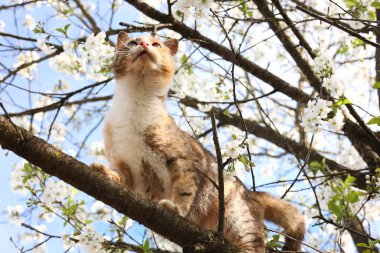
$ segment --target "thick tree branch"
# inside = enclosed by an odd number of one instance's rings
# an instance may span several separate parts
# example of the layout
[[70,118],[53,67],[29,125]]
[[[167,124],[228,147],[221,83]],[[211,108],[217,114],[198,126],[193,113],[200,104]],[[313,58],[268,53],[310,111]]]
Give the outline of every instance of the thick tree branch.
[[[48,143],[17,126],[17,131],[9,120],[4,117],[0,116],[0,144],[3,149],[7,149],[37,166],[50,175],[55,176],[78,189],[109,205],[119,212],[124,214],[174,242],[184,247],[184,252],[237,252],[226,239],[219,239],[218,235],[214,232],[205,230],[188,220],[160,207],[155,203],[144,198],[140,195],[132,192],[107,178],[103,175],[91,169],[86,165],[70,156],[57,149]],[[200,247],[203,250],[197,251],[193,250]],[[25,139],[21,139],[18,130]]]

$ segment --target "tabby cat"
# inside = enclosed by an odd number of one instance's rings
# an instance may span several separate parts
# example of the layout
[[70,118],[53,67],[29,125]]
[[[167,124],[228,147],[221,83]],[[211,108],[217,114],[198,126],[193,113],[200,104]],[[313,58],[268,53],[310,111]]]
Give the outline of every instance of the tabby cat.
[[[218,213],[218,191],[209,180],[217,181],[217,166],[214,158],[197,140],[178,128],[166,110],[165,101],[175,70],[173,58],[178,48],[178,40],[170,39],[163,42],[152,36],[131,38],[124,32],[119,32],[116,48],[117,52],[113,67],[116,85],[113,104],[105,119],[103,132],[107,159],[110,164],[110,169],[100,165],[92,166],[132,190],[189,219],[207,229],[216,230]],[[283,250],[298,251],[305,232],[304,219],[298,210],[288,202],[275,198],[263,192],[251,192],[235,177],[225,177],[225,237],[242,249],[243,252],[265,253],[264,232],[264,219],[271,221],[283,227],[288,235],[296,240],[287,238]]]

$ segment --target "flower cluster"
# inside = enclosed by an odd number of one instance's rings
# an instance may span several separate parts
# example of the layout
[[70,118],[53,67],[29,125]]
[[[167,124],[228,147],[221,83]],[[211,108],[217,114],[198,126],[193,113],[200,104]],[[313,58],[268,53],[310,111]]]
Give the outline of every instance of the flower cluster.
[[78,45],[72,42],[65,41],[63,45],[64,52],[50,60],[50,65],[58,71],[68,75],[71,75],[78,79],[79,79],[82,74],[87,79],[92,79],[98,81],[105,80],[110,72],[108,67],[112,60],[115,52],[114,47],[110,46],[108,42],[105,39],[106,35],[103,31],[94,36],[93,34],[87,37],[86,43]]
[[26,189],[23,181],[26,174],[22,165],[21,164],[17,164],[13,169],[10,174],[10,184],[12,191],[17,193],[21,195],[26,195],[28,192],[28,190]]
[[[24,64],[32,63],[30,62],[36,61],[40,58],[37,52],[33,51],[28,51],[20,53],[17,59],[18,60],[16,64],[13,65],[14,68],[18,68]],[[18,74],[22,77],[30,80],[34,79],[34,75],[37,69],[38,65],[35,63],[34,63],[27,67],[25,67],[23,68],[18,71]]]
[[47,207],[52,210],[54,210],[55,209],[53,204],[57,202],[62,202],[66,197],[70,195],[70,187],[64,182],[60,180],[58,181],[47,181],[43,193],[40,198],[41,202]]
[[333,63],[328,55],[325,54],[320,52],[314,59],[314,69],[315,73],[323,77],[327,77],[331,76],[333,67]]
[[23,195],[27,195],[28,191],[25,185],[32,186],[32,187],[40,182],[39,181],[38,178],[42,176],[38,174],[38,170],[32,170],[30,164],[25,162],[23,159],[20,163],[16,164],[10,174],[10,184],[12,191],[18,194]]
[[243,152],[244,150],[241,146],[239,141],[235,140],[232,140],[232,141],[225,144],[225,153],[224,153],[226,157],[229,157],[233,159],[237,159]]
[[174,84],[171,89],[175,92],[175,96],[181,99],[185,98],[187,96],[193,97],[200,101],[197,105],[200,111],[207,112],[212,109],[213,103],[207,103],[207,101],[224,101],[228,93],[227,93],[223,84],[211,85],[205,85],[208,81],[203,79],[200,77],[194,78],[187,70],[181,69],[174,78]]
[[316,133],[320,130],[321,127],[326,127],[332,130],[336,131],[340,131],[344,123],[344,119],[343,115],[341,111],[337,109],[333,117],[328,114],[333,112],[332,107],[333,103],[330,101],[328,101],[318,98],[315,100],[310,100],[307,105],[303,113],[302,118],[301,124],[305,129],[305,130],[309,132]]
[[104,239],[101,235],[97,234],[95,230],[91,226],[87,225],[82,229],[82,233],[75,238],[79,240],[79,245],[83,248],[85,252],[92,253],[100,253],[107,252],[103,249],[102,248],[102,244],[105,240]]
[[225,146],[225,150],[224,155],[227,157],[232,159],[236,159],[240,157],[240,156],[244,151],[244,150],[241,144],[244,139],[245,136],[244,132],[236,130],[233,130],[232,136],[232,140],[226,143]]
[[105,158],[105,156],[104,143],[101,141],[94,141],[93,143],[92,141],[89,151],[89,155],[93,156],[96,158],[94,159],[101,160]]
[[319,99],[309,101],[306,108],[305,108],[303,116],[301,125],[306,129],[307,129],[313,132],[316,132],[320,129],[317,127],[323,124],[323,120],[327,118],[328,113],[331,111],[330,107],[332,104],[332,102],[321,99],[317,98]]
[[177,10],[181,12],[185,18],[188,17],[193,17],[197,19],[207,17],[209,10],[211,7],[212,1],[210,0],[192,0],[188,1],[182,0],[180,0],[176,2],[175,6]]
[[329,77],[327,77],[323,79],[323,83],[322,86],[325,87],[332,97],[337,98],[338,98],[343,95],[343,86],[338,78],[336,74],[333,74]]
[[[51,131],[51,135],[54,139],[56,142],[61,143],[65,140],[65,136],[67,132],[67,128],[65,124],[57,122],[53,124],[55,125],[54,126]],[[49,131],[47,128],[46,132],[48,133]]]
[[0,32],[3,32],[5,28],[6,25],[4,21],[0,20]]
[[376,191],[380,191],[380,177],[378,176],[374,176],[366,175],[365,178],[366,178],[366,182],[367,186],[371,188]]
[[352,169],[357,170],[362,169],[366,167],[366,163],[364,162],[362,158],[354,147],[350,146],[350,148],[346,149],[340,148],[340,150],[342,150],[337,157],[337,162],[342,165]]
[[52,46],[48,46],[46,42],[44,41],[46,40],[38,39],[37,40],[37,45],[40,50],[46,55],[50,54],[54,52],[54,47]]
[[23,206],[19,205],[15,205],[17,206],[8,206],[6,207],[7,211],[8,220],[11,221],[9,222],[18,226],[21,226],[21,224],[24,220],[25,219],[21,216],[24,211],[24,210]]
[[25,15],[24,27],[29,28],[27,29],[33,30],[35,27],[35,21],[33,17],[31,15],[27,14],[28,15]]

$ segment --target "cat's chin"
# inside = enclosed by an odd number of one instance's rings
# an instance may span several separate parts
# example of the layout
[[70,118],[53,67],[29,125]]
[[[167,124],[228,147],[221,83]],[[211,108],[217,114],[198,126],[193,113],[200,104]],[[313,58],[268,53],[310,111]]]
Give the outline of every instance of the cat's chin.
[[154,61],[153,57],[152,56],[149,52],[145,51],[143,51],[137,55],[133,61],[133,62],[140,61]]

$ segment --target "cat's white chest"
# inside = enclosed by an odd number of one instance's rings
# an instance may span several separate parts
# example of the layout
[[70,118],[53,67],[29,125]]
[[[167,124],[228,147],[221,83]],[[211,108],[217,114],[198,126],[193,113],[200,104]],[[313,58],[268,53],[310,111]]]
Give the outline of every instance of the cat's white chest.
[[[142,171],[143,161],[151,165],[152,169],[162,183],[166,185],[170,185],[170,176],[166,166],[165,160],[158,154],[153,153],[151,149],[146,144],[144,133],[148,126],[157,123],[162,115],[162,101],[138,96],[130,92],[128,93],[122,93],[126,96],[115,96],[114,102],[105,119],[105,124],[110,134],[104,134],[106,146],[106,153],[112,169],[117,169],[116,167],[121,161],[130,168],[134,183],[134,191],[145,194],[146,183]],[[170,194],[167,191],[164,195]]]

